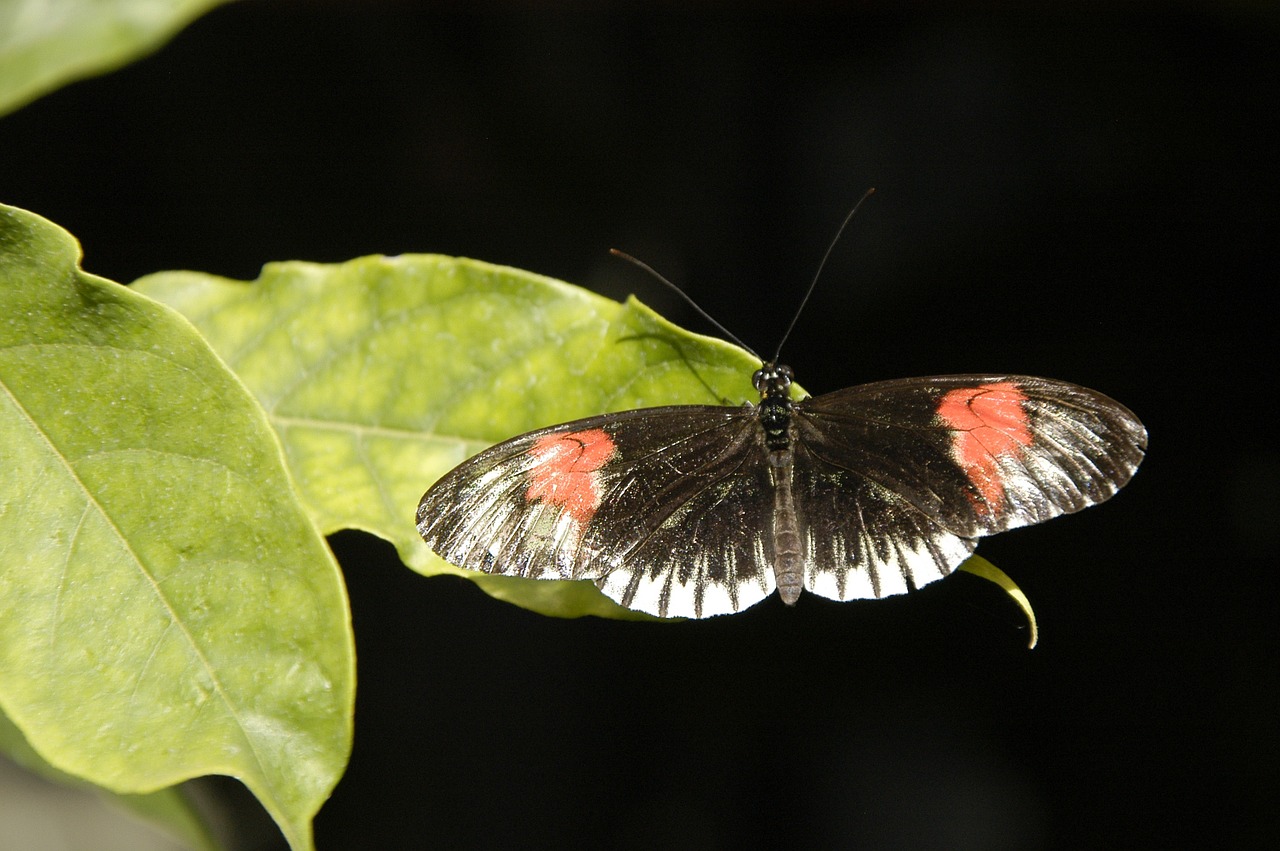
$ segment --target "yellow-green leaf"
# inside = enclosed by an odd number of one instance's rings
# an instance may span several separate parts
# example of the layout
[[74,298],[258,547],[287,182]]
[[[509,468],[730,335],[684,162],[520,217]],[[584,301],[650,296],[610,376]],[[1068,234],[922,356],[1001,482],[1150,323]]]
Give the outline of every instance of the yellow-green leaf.
[[211,8],[229,0],[1,0],[0,5],[0,115],[7,113],[69,82],[113,70],[158,48],[179,30]]
[[637,617],[601,595],[591,583],[544,582],[458,571],[431,554],[416,533],[413,516],[425,488],[462,460],[494,442],[540,426],[615,410],[662,404],[735,402],[755,398],[749,378],[759,362],[726,342],[681,331],[633,299],[622,304],[552,279],[480,262],[439,256],[366,257],[335,266],[293,262],[268,265],[257,282],[247,283],[187,272],[162,273],[142,279],[134,287],[183,311],[259,399],[280,434],[304,501],[324,532],[356,527],[392,541],[407,564],[426,575],[453,571],[476,581],[490,594],[549,615]]
[[1035,615],[1029,600],[1013,580],[999,568],[980,556],[973,555],[961,565],[959,569],[978,576],[999,586],[1007,593],[1022,610],[1027,618],[1029,626],[1028,646],[1030,650],[1038,644],[1038,627]]
[[337,564],[296,498],[275,436],[260,407],[182,317],[137,293],[79,270],[79,248],[69,234],[31,213],[0,206],[0,707],[50,765],[118,793],[147,793],[198,775],[217,773],[240,777],[272,814],[295,849],[311,848],[311,819],[344,771],[350,748],[354,671],[348,608]]

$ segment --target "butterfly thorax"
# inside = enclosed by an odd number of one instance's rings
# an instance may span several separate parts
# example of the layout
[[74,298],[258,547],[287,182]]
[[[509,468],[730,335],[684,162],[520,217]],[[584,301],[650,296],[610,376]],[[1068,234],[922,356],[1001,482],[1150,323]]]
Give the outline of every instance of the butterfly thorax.
[[790,427],[792,404],[790,396],[790,388],[793,373],[789,366],[767,363],[753,374],[753,386],[762,395],[759,407],[759,421],[764,433],[766,446],[771,453],[784,452],[790,448]]

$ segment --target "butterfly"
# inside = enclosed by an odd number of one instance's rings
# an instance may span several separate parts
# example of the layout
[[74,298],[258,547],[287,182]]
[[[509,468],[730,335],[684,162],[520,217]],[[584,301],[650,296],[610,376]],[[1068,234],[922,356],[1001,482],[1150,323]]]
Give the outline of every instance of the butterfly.
[[777,591],[785,604],[795,605],[803,590],[839,601],[909,592],[952,573],[974,551],[978,538],[1076,511],[1108,499],[1130,480],[1146,452],[1147,430],[1125,406],[1097,392],[1058,380],[1013,375],[956,375],[883,381],[793,401],[792,370],[777,360],[836,242],[872,189],[846,215],[772,358],[763,360],[668,280],[639,260],[614,250],[670,288],[763,364],[752,377],[759,404],[667,406],[610,413],[532,431],[486,449],[445,474],[421,497],[416,529],[436,554],[463,569],[535,579],[592,580],[605,595],[625,607],[664,617],[705,617],[741,611]]
[[791,606],[804,591],[840,601],[908,592],[949,575],[974,551],[978,538],[1083,509],[1112,497],[1133,476],[1146,450],[1146,429],[1126,407],[1096,391],[1052,379],[1005,375],[954,375],[875,382],[801,400],[791,399],[792,370],[768,361],[752,377],[760,402],[741,406],[683,405],[622,411],[539,429],[498,444],[465,461],[430,487],[417,507],[417,530],[438,555],[464,569],[536,579],[593,580],[603,593],[623,606],[656,615],[700,618],[741,611],[776,591]]

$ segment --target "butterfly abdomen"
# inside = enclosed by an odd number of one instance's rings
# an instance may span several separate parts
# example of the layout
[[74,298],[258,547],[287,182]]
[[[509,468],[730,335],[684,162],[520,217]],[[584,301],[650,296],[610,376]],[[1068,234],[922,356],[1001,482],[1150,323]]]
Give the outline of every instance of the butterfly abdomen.
[[792,452],[787,449],[769,453],[770,470],[774,491],[774,503],[772,536],[774,549],[773,569],[777,589],[780,597],[788,605],[795,605],[803,588],[805,560],[792,491]]

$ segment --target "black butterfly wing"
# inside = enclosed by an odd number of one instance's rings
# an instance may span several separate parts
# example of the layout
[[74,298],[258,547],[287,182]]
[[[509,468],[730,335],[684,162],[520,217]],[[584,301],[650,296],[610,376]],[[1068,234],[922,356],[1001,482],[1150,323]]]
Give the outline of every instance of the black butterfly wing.
[[624,606],[662,616],[702,617],[737,611],[763,599],[774,589],[771,544],[762,531],[769,529],[773,500],[757,415],[747,407],[682,406],[634,410],[581,420],[529,433],[487,449],[441,478],[422,498],[417,514],[419,532],[438,555],[461,568],[536,579],[594,579],[603,592]]
[[806,589],[839,600],[901,593],[947,575],[974,549],[976,538],[1072,512],[1109,498],[1132,477],[1146,449],[1146,431],[1124,406],[1096,392],[1064,382],[1020,376],[960,375],[890,381],[864,385],[801,401],[796,405],[793,489],[806,549]]

